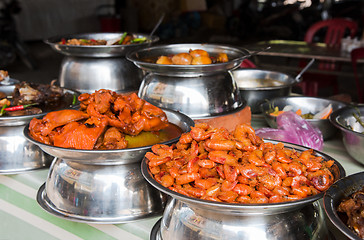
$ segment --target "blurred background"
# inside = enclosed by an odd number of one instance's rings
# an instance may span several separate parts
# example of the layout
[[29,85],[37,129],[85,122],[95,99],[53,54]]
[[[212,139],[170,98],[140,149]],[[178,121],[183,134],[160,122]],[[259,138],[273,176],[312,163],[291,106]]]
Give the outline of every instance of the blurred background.
[[[363,21],[364,1],[360,0],[228,0],[224,1],[212,0],[167,0],[159,1],[145,0],[141,1],[123,0],[65,0],[61,1],[49,0],[0,0],[0,68],[8,71],[11,77],[21,80],[37,82],[50,81],[58,77],[62,56],[51,49],[42,40],[55,36],[75,33],[98,32],[132,32],[149,33],[161,16],[165,14],[163,21],[156,33],[160,38],[159,44],[168,43],[198,42],[231,44],[242,47],[249,43],[273,39],[302,40],[309,26],[318,21],[337,17],[350,18],[358,22],[357,38],[362,40],[363,30]],[[253,59],[258,67],[274,62],[277,67],[286,63],[284,59],[277,61],[265,56]],[[346,81],[341,81],[340,92],[351,94],[355,86]],[[350,71],[351,67],[349,63],[342,67]],[[290,64],[297,66],[297,61]]]

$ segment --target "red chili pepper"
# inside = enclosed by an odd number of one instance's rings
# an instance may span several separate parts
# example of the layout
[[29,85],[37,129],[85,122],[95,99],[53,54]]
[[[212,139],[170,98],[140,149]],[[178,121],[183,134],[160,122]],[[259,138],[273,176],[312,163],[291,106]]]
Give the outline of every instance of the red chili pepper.
[[39,104],[37,103],[33,103],[31,104],[23,105],[19,105],[11,107],[10,107],[3,109],[6,111],[13,111],[22,110],[28,107]]
[[95,43],[97,41],[94,39],[90,39],[90,41]]
[[62,44],[66,44],[66,42],[65,38],[62,38],[61,40]]

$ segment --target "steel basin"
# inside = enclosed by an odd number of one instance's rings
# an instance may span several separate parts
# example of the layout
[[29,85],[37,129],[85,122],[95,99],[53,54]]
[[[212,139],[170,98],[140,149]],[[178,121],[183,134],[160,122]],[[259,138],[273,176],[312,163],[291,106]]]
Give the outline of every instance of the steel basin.
[[363,123],[364,121],[364,106],[350,106],[350,105],[343,108],[337,110],[333,112],[330,116],[330,122],[337,128],[341,130],[342,136],[342,140],[345,147],[350,156],[354,158],[354,159],[364,165],[364,127],[358,122],[354,116],[355,113],[360,118]]
[[[296,96],[290,96],[286,97],[279,97],[270,99],[269,102],[265,102],[260,104],[260,108],[263,115],[269,126],[273,128],[277,128],[276,117],[269,114],[270,106],[278,107],[281,111],[287,105],[293,106],[292,111],[302,110],[302,113],[310,113],[314,114],[320,111],[326,107],[331,104],[334,111],[341,108],[346,106],[346,103],[329,99],[320,98],[316,97]],[[307,122],[321,131],[324,140],[334,137],[338,130],[333,124],[331,124],[329,119],[306,119]]]
[[261,111],[259,105],[265,101],[266,99],[270,99],[276,97],[281,97],[290,95],[293,86],[301,80],[294,78],[287,74],[279,72],[256,69],[244,69],[242,68],[232,71],[232,75],[238,86],[242,99],[244,99],[251,108],[252,113],[260,113]]

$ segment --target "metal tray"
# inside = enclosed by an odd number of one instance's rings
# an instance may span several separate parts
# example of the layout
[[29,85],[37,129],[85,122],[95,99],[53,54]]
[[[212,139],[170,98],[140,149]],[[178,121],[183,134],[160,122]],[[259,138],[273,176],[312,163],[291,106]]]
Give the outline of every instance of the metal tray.
[[138,217],[136,216],[124,216],[111,218],[107,218],[87,216],[82,216],[73,214],[69,212],[64,211],[60,209],[57,209],[49,199],[45,191],[45,182],[38,190],[36,199],[38,203],[44,210],[53,215],[60,218],[71,221],[76,222],[84,223],[105,224],[115,224],[126,223],[139,220],[154,217],[162,214],[159,212],[154,212],[150,214],[146,215],[142,215]]
[[[210,75],[235,69],[240,66],[241,62],[250,55],[248,50],[238,48],[226,45],[204,44],[196,44],[179,44],[163,45],[140,49],[133,52],[129,52],[126,57],[130,61],[134,62],[135,65],[146,71],[167,76],[182,76],[186,77],[206,75]],[[189,52],[190,49],[201,49],[208,52],[210,56],[215,57],[220,53],[225,53],[228,55],[229,61],[225,63],[221,63],[204,65],[163,65],[155,63],[158,57],[164,55],[164,56],[173,55],[184,52]]]
[[123,32],[117,33],[95,33],[73,34],[53,37],[43,41],[48,44],[56,51],[67,56],[90,57],[102,58],[103,57],[112,57],[125,56],[127,52],[136,50],[142,47],[147,47],[159,40],[160,37],[154,36],[150,39],[148,35],[144,34],[136,33],[129,33],[136,38],[146,37],[147,41],[143,43],[126,45],[100,45],[86,46],[64,45],[58,43],[63,39],[69,39],[73,38],[80,39],[89,39],[106,40],[110,40],[115,39],[121,36]]

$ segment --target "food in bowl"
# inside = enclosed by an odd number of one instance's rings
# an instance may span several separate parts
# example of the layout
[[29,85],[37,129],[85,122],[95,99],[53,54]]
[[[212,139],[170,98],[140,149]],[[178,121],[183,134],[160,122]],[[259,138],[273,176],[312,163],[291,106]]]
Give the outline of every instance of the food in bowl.
[[141,99],[134,93],[127,95],[117,93],[110,90],[101,89],[91,94],[85,92],[79,96],[80,106],[79,110],[71,109],[56,111],[48,113],[41,119],[32,119],[29,125],[29,134],[35,140],[50,145],[64,148],[83,149],[89,150],[94,149],[102,150],[117,149],[145,146],[154,144],[169,140],[178,137],[181,133],[181,129],[175,125],[168,122],[167,116],[163,110]]
[[59,44],[64,45],[85,46],[106,45],[126,45],[139,43],[143,43],[147,41],[147,37],[136,38],[132,35],[131,35],[126,32],[124,32],[120,37],[120,38],[110,40],[98,39],[82,39],[74,38],[68,39],[62,38],[60,42],[58,42]]
[[210,56],[210,55],[207,51],[200,49],[193,49],[195,50],[190,49],[189,52],[184,52],[168,56],[159,56],[156,62],[157,64],[176,65],[203,65],[215,63],[220,63],[229,62],[228,57],[226,53],[220,53],[215,57]]
[[299,200],[327,190],[334,181],[334,177],[329,168],[334,164],[333,160],[324,161],[321,156],[316,156],[312,149],[301,152],[285,147],[282,142],[276,144],[265,142],[255,134],[255,130],[248,124],[238,125],[232,133],[223,128],[213,128],[207,124],[202,123],[190,128],[190,132],[182,134],[178,142],[170,146],[161,144],[152,146],[152,152],[147,152],[145,156],[150,171],[156,181],[165,187],[180,194],[201,199],[222,202],[247,204],[264,203],[275,203]]
[[355,192],[348,197],[343,200],[342,200],[337,209],[338,213],[343,213],[342,218],[343,222],[345,222],[350,229],[361,238],[364,239],[364,186],[362,189]]
[[73,94],[60,87],[55,84],[56,81],[52,81],[51,84],[41,84],[29,83],[24,81],[15,85],[13,90],[10,94],[7,92],[0,92],[0,116],[5,117],[9,117],[30,115],[39,114],[53,110],[69,107],[76,104],[76,95]]
[[[329,104],[329,105],[318,112],[317,113],[307,112],[303,112],[301,108],[295,111],[295,113],[304,119],[328,119],[333,110],[332,108],[332,104]],[[270,104],[270,111],[269,109],[266,113],[272,116],[276,117],[281,114],[287,111],[291,111],[293,110],[293,106],[291,105],[286,105],[281,111],[278,106],[274,106]]]

